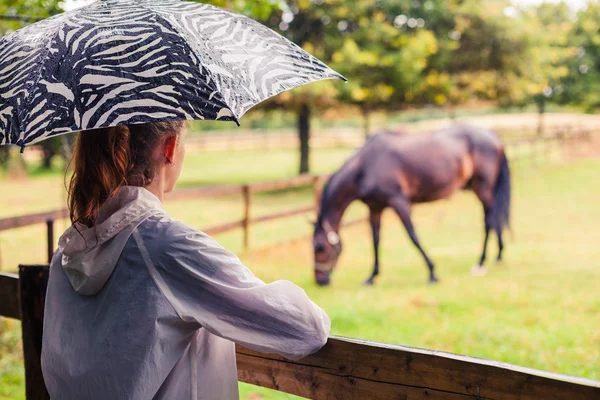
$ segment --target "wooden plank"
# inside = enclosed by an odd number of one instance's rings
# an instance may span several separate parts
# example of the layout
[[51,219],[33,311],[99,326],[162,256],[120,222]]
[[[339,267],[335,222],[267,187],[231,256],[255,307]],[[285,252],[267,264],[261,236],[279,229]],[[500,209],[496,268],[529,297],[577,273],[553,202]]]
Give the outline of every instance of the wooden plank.
[[25,388],[27,400],[49,400],[50,398],[46,389],[42,374],[41,363],[41,356],[44,310],[46,291],[49,274],[49,270],[48,266],[19,266],[19,291],[21,307],[22,323],[22,334],[25,370]]
[[243,185],[221,185],[219,186],[193,188],[189,188],[179,189],[165,195],[165,200],[184,200],[205,197],[230,196],[243,194]]
[[68,218],[69,214],[67,209],[63,209],[59,210],[55,210],[41,213],[12,217],[0,219],[0,231],[23,227],[38,224],[46,223],[46,221],[51,219],[55,220]]
[[235,221],[203,229],[201,229],[201,231],[209,235],[213,235],[229,231],[235,229],[243,227],[244,222],[245,221],[241,220],[239,221]]
[[314,211],[314,206],[308,206],[296,209],[284,211],[267,215],[251,218],[250,223],[255,224],[264,222],[283,218],[297,215],[312,211]]
[[[600,399],[600,382],[539,371],[507,364],[440,352],[357,340],[332,337],[324,348],[316,354],[297,361],[290,361],[276,355],[265,355],[237,345],[238,378],[242,381],[301,396],[317,399],[447,399],[453,400],[476,399],[524,400],[533,399]],[[23,334],[26,369],[26,390],[28,399],[47,399],[39,364],[41,349],[43,310],[48,271],[46,266],[21,267],[20,271],[22,299]],[[0,281],[0,290],[15,283],[17,277],[2,273]]]
[[316,354],[295,362],[289,361],[277,355],[265,355],[237,345],[238,377],[241,381],[313,399],[504,399],[508,400],[549,399],[600,399],[600,382],[544,372],[512,365],[441,352],[341,338],[330,338],[328,344]]
[[19,301],[19,290],[18,275],[9,273],[0,273],[0,316],[9,318],[20,319],[21,315]]
[[250,189],[252,193],[258,193],[263,192],[280,190],[299,187],[308,186],[313,183],[314,177],[308,174],[300,175],[289,179],[265,182],[250,184]]

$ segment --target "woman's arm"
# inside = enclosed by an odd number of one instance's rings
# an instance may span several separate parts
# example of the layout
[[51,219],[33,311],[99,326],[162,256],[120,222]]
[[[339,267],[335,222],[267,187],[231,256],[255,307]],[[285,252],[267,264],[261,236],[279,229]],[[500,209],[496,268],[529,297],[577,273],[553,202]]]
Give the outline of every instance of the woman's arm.
[[252,274],[235,255],[227,251],[210,237],[180,223],[173,223],[178,229],[172,229],[161,250],[151,249],[150,253],[158,255],[149,259],[157,260],[153,263],[158,275],[157,283],[183,320],[199,324],[214,334],[258,351],[278,353],[290,359],[298,359],[317,351],[326,343],[330,328],[330,320],[326,313],[309,299],[303,289],[288,281],[278,281],[266,284]]

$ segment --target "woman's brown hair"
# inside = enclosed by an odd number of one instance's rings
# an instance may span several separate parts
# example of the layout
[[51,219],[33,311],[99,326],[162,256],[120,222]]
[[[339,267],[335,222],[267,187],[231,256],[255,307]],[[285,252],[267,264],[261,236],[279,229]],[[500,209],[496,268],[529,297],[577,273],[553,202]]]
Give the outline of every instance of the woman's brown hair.
[[145,187],[150,184],[156,175],[156,162],[154,158],[155,150],[165,136],[174,136],[179,134],[183,126],[182,120],[172,122],[165,122],[112,127],[83,132],[78,135],[73,156],[71,161],[74,171],[68,186],[68,206],[72,224],[79,223],[89,227],[94,225],[101,206],[123,186],[128,185]]

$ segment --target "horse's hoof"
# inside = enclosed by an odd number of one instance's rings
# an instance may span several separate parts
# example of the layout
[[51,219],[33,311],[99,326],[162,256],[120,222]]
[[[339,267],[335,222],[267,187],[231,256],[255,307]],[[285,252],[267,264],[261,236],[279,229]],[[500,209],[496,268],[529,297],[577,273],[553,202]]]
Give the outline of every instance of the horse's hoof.
[[430,278],[428,282],[428,283],[432,285],[437,283],[439,282],[438,278],[434,276],[435,277]]
[[487,268],[481,265],[475,265],[474,267],[473,265],[471,272],[473,276],[485,276],[487,273]]
[[373,286],[374,282],[374,280],[373,279],[370,279],[366,280],[363,284],[363,286]]

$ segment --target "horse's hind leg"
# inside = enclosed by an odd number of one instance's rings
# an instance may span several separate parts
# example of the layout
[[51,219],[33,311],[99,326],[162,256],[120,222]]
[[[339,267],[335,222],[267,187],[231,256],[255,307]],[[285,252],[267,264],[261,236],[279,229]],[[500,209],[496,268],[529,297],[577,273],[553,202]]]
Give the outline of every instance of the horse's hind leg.
[[502,233],[502,229],[498,226],[496,226],[495,229],[498,241],[498,249],[499,247],[497,259],[498,262],[502,261],[502,254],[504,246],[503,244]]
[[381,208],[370,207],[370,223],[372,230],[373,241],[374,251],[374,258],[375,258],[373,271],[371,275],[364,284],[366,285],[371,285],[374,283],[374,279],[379,273],[379,258],[378,251],[380,235],[381,217],[383,209]]
[[484,210],[485,218],[485,233],[482,253],[479,262],[478,266],[479,268],[483,268],[487,255],[487,247],[489,235],[491,229],[491,225],[489,223],[489,219],[490,211],[487,209]]
[[491,185],[480,179],[479,179],[474,187],[474,192],[482,203],[484,211],[484,219],[485,233],[482,253],[477,267],[473,272],[476,274],[480,274],[485,271],[483,266],[485,262],[487,253],[487,247],[490,231],[492,228],[492,211],[493,193],[493,189]]
[[418,238],[411,220],[410,215],[411,211],[410,204],[404,196],[398,196],[390,199],[390,205],[397,213],[404,225],[413,243],[421,253],[425,260],[429,269],[430,274],[429,281],[431,283],[437,282],[438,280],[434,272],[434,265],[423,249],[419,242]]

